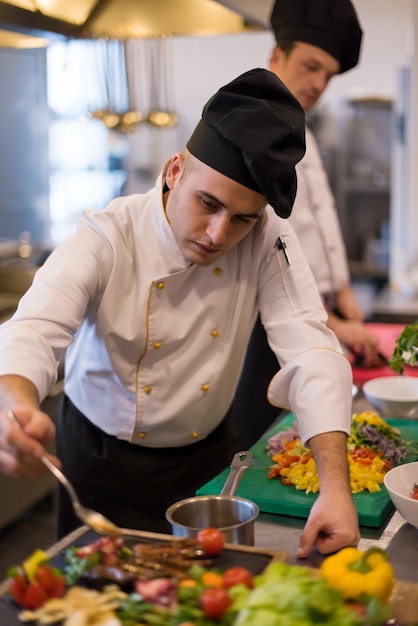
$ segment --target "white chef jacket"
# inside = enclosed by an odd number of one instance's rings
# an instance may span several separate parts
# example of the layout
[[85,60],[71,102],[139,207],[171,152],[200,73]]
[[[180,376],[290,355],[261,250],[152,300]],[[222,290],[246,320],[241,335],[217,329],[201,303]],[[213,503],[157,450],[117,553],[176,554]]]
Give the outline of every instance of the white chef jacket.
[[[224,418],[233,400],[258,307],[272,347],[282,367],[269,386],[269,400],[276,406],[292,409],[296,414],[304,441],[324,431],[339,430],[350,432],[352,371],[334,334],[325,326],[326,315],[311,273],[290,224],[276,216],[270,206],[248,235],[214,264],[206,267],[187,263],[176,244],[164,210],[161,177],[147,194],[117,198],[105,210],[85,212],[75,233],[56,248],[36,274],[32,287],[24,295],[13,318],[0,327],[0,374],[18,374],[32,380],[43,399],[56,379],[57,367],[68,345],[65,367],[65,391],[77,408],[106,433],[139,445],[158,447],[187,445],[206,437]],[[280,235],[285,242],[290,265],[275,243]]]
[[291,216],[289,220],[297,234],[303,250],[312,270],[320,292],[322,296],[334,295],[350,282],[347,257],[334,200],[316,141],[311,131],[306,127],[306,148],[305,157],[296,165],[297,179],[297,193]]

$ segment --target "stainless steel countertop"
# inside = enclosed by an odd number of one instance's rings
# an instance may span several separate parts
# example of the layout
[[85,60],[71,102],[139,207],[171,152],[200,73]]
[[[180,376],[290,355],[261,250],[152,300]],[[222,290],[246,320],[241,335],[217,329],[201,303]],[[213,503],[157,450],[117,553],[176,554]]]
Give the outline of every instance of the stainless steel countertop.
[[[397,579],[418,583],[418,530],[406,522],[396,511],[386,525],[381,529],[361,528],[362,537],[358,547],[363,551],[372,545],[379,546],[387,551]],[[299,544],[299,540],[305,521],[283,517],[276,515],[260,514],[255,527],[255,546],[286,552],[289,556],[289,562],[293,564],[307,565],[318,568],[324,557],[315,551],[306,559],[297,559],[295,555]]]

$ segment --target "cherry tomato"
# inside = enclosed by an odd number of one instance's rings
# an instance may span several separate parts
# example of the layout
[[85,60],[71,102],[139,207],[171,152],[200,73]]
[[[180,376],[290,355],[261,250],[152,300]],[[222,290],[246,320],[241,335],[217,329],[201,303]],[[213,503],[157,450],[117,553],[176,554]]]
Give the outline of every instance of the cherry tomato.
[[217,588],[209,588],[204,590],[200,597],[200,605],[205,615],[212,619],[220,619],[232,602],[232,600],[225,589]]
[[207,556],[215,556],[221,552],[223,548],[225,542],[223,533],[219,529],[210,527],[199,531],[196,536],[196,541],[201,547]]
[[28,585],[26,590],[22,601],[20,604],[25,608],[33,610],[38,608],[44,604],[48,598],[47,592],[43,589],[41,585],[35,581],[33,581]]
[[17,603],[21,605],[27,588],[27,582],[25,577],[23,573],[19,572],[13,578],[10,583],[10,593],[12,597]]
[[53,588],[55,575],[52,568],[46,565],[42,565],[37,568],[35,572],[35,580],[43,587],[45,591],[49,592],[49,590]]
[[47,593],[48,597],[60,597],[63,595],[65,588],[64,578],[59,571],[48,565],[44,565],[38,567],[35,573],[35,579]]
[[243,567],[232,567],[225,571],[223,578],[223,587],[226,588],[232,587],[239,584],[243,584],[251,590],[254,586],[254,581],[252,573],[247,569]]
[[48,594],[50,598],[59,598],[63,596],[65,591],[65,583],[64,578],[60,575],[56,575],[58,576],[55,576],[53,585]]
[[411,495],[412,498],[418,500],[418,484],[414,484]]

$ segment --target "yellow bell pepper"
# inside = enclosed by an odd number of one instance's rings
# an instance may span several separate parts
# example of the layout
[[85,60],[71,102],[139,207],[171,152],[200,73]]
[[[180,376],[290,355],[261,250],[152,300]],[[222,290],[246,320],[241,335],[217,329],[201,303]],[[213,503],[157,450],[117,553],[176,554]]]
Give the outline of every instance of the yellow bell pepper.
[[38,549],[26,560],[23,563],[23,569],[27,577],[30,581],[34,580],[36,571],[41,564],[48,564],[49,558],[46,552],[40,549]]
[[347,547],[332,555],[325,558],[320,567],[320,575],[328,581],[329,585],[339,590],[345,599],[354,600],[360,600],[365,597],[375,597],[386,603],[390,596],[394,582],[394,574],[393,569],[387,559],[386,553],[378,547],[372,547],[364,552],[352,547]]

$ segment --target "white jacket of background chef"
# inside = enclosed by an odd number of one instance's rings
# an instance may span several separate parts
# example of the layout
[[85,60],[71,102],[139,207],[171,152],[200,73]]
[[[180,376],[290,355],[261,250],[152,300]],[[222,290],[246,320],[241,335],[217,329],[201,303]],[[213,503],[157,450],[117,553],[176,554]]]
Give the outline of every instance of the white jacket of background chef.
[[[75,234],[57,247],[37,273],[32,287],[25,293],[13,318],[0,327],[0,374],[19,374],[33,381],[43,399],[56,379],[57,367],[66,347],[65,390],[70,399],[94,424],[116,437],[149,447],[183,446],[205,437],[217,426],[228,411],[235,392],[258,307],[272,347],[282,367],[269,386],[269,399],[274,405],[289,408],[296,414],[304,441],[326,430],[350,431],[351,405],[351,369],[334,335],[325,327],[326,316],[313,278],[290,224],[276,216],[270,206],[246,237],[213,265],[203,267],[187,263],[175,242],[163,207],[161,177],[147,194],[116,198],[105,210],[84,213]],[[285,242],[290,265],[275,243],[280,235]]]
[[297,178],[297,193],[292,213],[289,220],[297,234],[303,250],[314,275],[320,292],[323,296],[336,294],[350,282],[348,264],[334,199],[322,161],[316,141],[311,131],[306,127],[306,152],[303,158],[296,166]]

